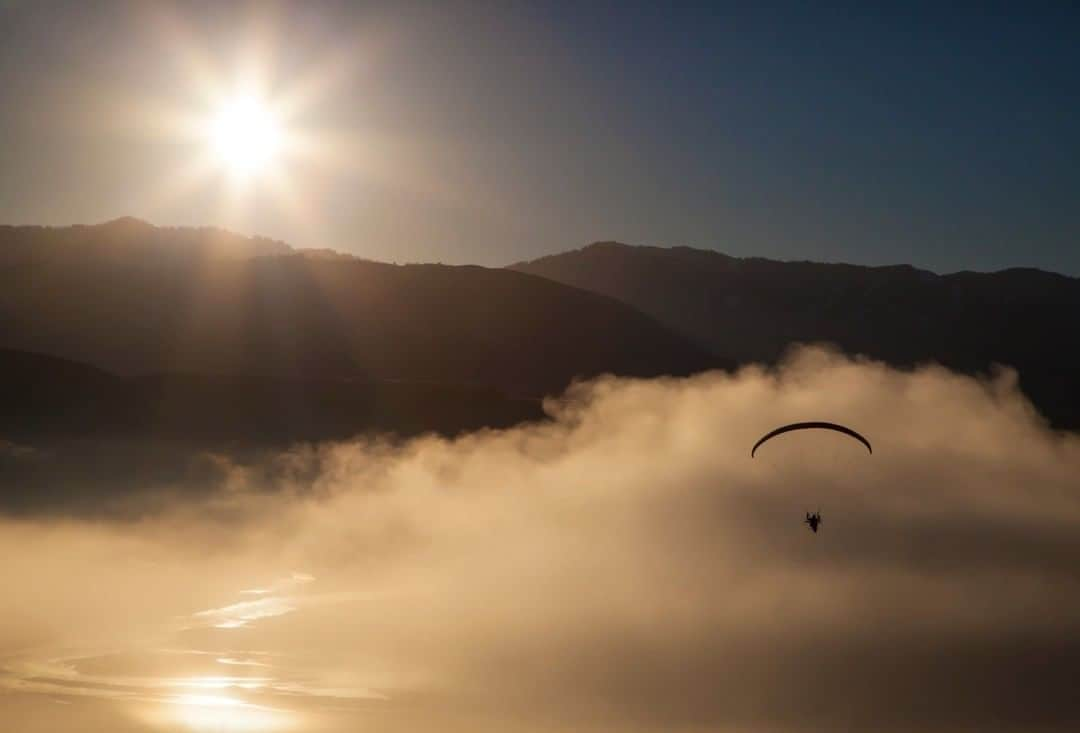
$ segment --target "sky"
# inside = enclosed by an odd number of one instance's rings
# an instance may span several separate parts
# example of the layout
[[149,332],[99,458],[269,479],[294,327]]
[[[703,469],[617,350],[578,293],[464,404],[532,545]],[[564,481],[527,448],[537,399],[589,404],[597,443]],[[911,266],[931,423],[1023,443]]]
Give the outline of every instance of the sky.
[[[808,347],[769,372],[757,366],[681,379],[602,379],[580,384],[546,403],[551,421],[447,439],[361,439],[244,456],[222,449],[192,457],[198,488],[149,483],[152,471],[127,471],[124,502],[108,512],[87,505],[78,486],[45,493],[30,511],[0,516],[0,584],[11,591],[0,595],[0,722],[22,733],[101,731],[116,733],[340,733],[357,730],[528,733],[823,733],[827,731],[1065,733],[1080,724],[1074,674],[1080,659],[1080,497],[1080,436],[1050,431],[1018,390],[1012,371],[979,380],[931,367],[905,371]],[[875,452],[834,431],[788,433],[748,453],[758,437],[777,424],[824,411],[868,436]],[[0,461],[64,462],[63,446],[0,444]],[[825,521],[817,535],[800,524],[805,512],[821,509]]]
[[[0,1],[0,222],[13,224],[95,223],[130,214],[160,225],[217,225],[280,239],[299,247],[328,247],[375,259],[501,265],[612,239],[634,244],[712,248],[734,255],[876,264],[907,263],[940,272],[1030,266],[1080,276],[1080,72],[1080,9],[1073,3],[736,3],[382,3],[40,2]],[[264,173],[239,184],[190,129],[245,83],[257,86],[295,143]]]

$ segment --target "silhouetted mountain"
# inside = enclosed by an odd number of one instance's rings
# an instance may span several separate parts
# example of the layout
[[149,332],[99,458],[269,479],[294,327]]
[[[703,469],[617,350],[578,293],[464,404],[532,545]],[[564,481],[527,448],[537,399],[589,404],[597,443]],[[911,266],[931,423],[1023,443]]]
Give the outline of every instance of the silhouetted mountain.
[[708,351],[615,299],[504,269],[426,265],[397,266],[315,252],[296,252],[282,243],[210,229],[161,229],[131,218],[96,226],[62,228],[0,227],[0,347],[47,353],[88,363],[122,374],[170,372],[257,375],[304,379],[358,377],[479,386],[532,396],[560,390],[574,378],[609,372],[626,375],[688,374],[718,364]]
[[876,267],[729,257],[718,252],[679,247],[669,249],[602,242],[578,250],[510,266],[516,271],[533,274],[623,300],[730,360],[774,362],[793,342],[832,342],[848,352],[865,354],[900,367],[932,361],[969,373],[985,371],[995,362],[1018,368],[1021,385],[1041,411],[1059,426],[1080,427],[1080,342],[1075,331],[1080,311],[1080,280],[1033,269],[1014,269],[986,274],[962,272],[941,276],[905,265]]

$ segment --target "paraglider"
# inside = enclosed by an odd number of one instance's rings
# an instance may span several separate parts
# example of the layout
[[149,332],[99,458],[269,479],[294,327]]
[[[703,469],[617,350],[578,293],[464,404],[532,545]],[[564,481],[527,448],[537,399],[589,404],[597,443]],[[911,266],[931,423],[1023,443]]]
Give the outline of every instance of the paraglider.
[[[862,443],[872,455],[872,446],[866,438],[851,428],[835,423],[819,421],[793,423],[779,427],[767,433],[754,444],[751,451],[751,458],[755,455],[757,449],[765,442],[777,436],[788,432],[806,429],[823,429],[835,431],[849,436]],[[813,513],[807,512],[804,523],[816,534],[822,521],[820,510]]]
[[872,453],[872,447],[867,439],[852,429],[836,423],[817,421],[799,422],[779,427],[771,431],[759,439],[754,445],[751,452],[751,458],[755,455],[756,451],[762,444],[776,436],[792,431],[807,429],[824,429],[837,431],[850,436],[859,441]]

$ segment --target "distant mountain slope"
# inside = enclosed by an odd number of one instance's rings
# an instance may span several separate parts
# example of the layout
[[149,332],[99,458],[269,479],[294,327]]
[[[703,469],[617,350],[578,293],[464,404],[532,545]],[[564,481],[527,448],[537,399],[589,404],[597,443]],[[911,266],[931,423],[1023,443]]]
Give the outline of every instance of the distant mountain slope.
[[965,372],[985,371],[994,361],[1018,368],[1022,386],[1039,408],[1058,425],[1080,428],[1080,280],[1032,269],[1016,269],[986,274],[963,272],[942,276],[908,266],[875,267],[730,257],[717,252],[678,247],[669,249],[600,242],[578,250],[510,266],[516,271],[526,272],[623,300],[724,356],[739,362],[775,361],[792,342],[829,341],[852,353],[861,353],[901,366],[932,360]]
[[607,372],[638,376],[691,373],[719,364],[707,350],[615,299],[510,270],[432,265],[399,266],[295,251],[281,243],[209,229],[158,229],[138,220],[124,219],[97,226],[50,229],[27,227],[0,227],[0,347],[47,353],[89,363],[120,374],[183,372],[325,378],[352,376],[496,388],[532,397],[563,389],[572,379]]
[[178,440],[189,443],[266,445],[341,438],[372,432],[412,435],[428,432],[451,434],[487,427],[504,427],[545,417],[538,400],[510,399],[496,390],[401,382],[378,382],[356,379],[309,379],[261,376],[165,374],[121,377],[79,363],[40,354],[0,349],[0,439],[33,442],[42,438],[83,439],[110,438]]
[[162,490],[202,491],[221,479],[213,455],[237,461],[298,443],[352,438],[360,434],[410,436],[433,432],[448,436],[484,428],[504,428],[545,417],[539,400],[511,399],[496,390],[427,384],[338,379],[172,374],[120,377],[83,364],[39,354],[0,349],[0,510],[40,511],[59,510],[84,502],[104,511],[110,498]]

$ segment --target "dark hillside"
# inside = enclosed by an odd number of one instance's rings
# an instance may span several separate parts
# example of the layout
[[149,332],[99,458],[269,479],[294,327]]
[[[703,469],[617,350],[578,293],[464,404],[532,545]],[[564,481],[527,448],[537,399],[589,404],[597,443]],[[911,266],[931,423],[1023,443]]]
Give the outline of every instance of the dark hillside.
[[308,379],[264,376],[168,374],[121,378],[88,366],[43,355],[0,349],[0,482],[0,509],[36,510],[94,500],[165,489],[204,490],[222,478],[214,473],[215,456],[227,456],[232,460],[283,450],[299,444],[367,436],[411,437],[430,432],[449,436],[485,428],[503,428],[545,418],[539,400],[513,399],[493,389],[347,379]]
[[400,266],[293,251],[283,245],[210,230],[160,230],[130,219],[99,226],[52,230],[29,226],[0,231],[0,347],[47,353],[92,364],[119,374],[182,372],[279,376],[304,379],[356,377],[494,388],[532,397],[560,390],[573,379],[607,372],[637,376],[693,373],[719,364],[708,351],[615,299],[510,270],[434,265]]
[[729,257],[717,252],[684,248],[635,247],[609,242],[512,266],[517,271],[527,272],[623,300],[730,360],[774,362],[794,342],[832,342],[847,352],[865,354],[900,367],[933,361],[967,373],[987,371],[995,362],[1017,368],[1022,387],[1043,413],[1059,426],[1080,427],[1080,280],[1033,269],[1015,269],[992,273],[961,272],[942,276],[905,265],[876,267]]

